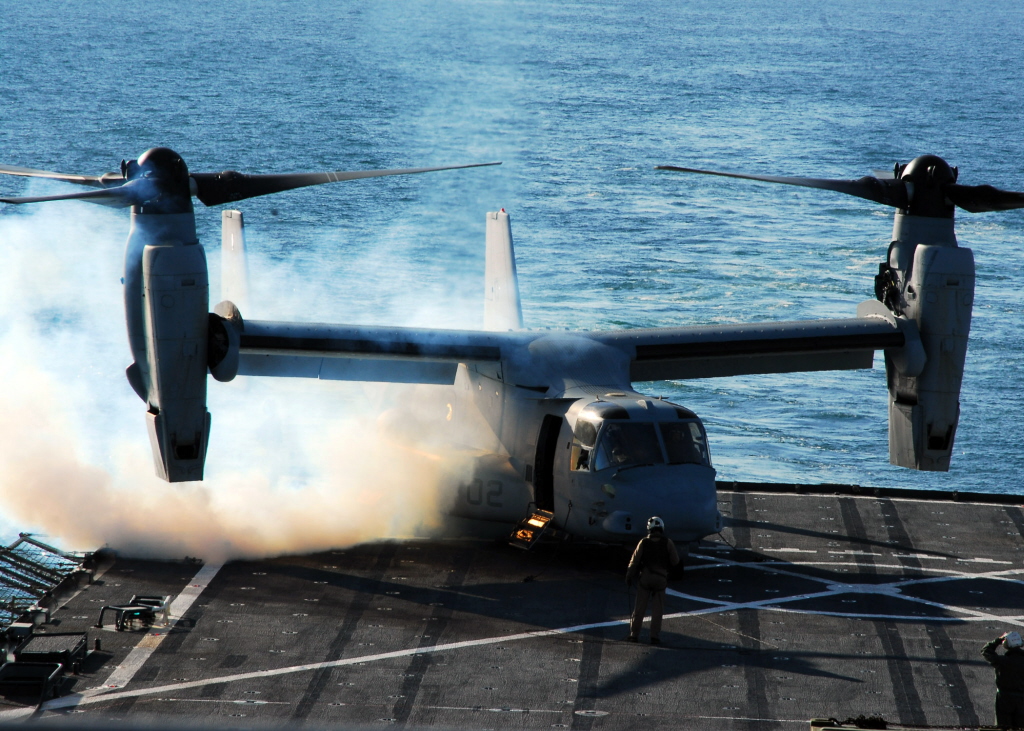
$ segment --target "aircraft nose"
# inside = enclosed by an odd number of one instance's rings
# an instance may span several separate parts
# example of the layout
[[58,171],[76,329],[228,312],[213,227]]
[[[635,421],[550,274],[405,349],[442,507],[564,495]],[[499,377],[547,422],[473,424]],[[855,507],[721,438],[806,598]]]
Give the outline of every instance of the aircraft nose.
[[717,494],[715,484],[715,470],[706,467],[695,465],[641,468],[629,478],[636,488],[620,491],[620,495],[631,493],[631,514],[634,530],[645,531],[647,519],[653,516],[661,517],[665,524],[665,533],[675,540],[691,541],[715,533],[721,529],[721,520],[717,507]]
[[685,534],[688,540],[693,540],[722,530],[721,519],[717,506],[717,495],[712,477],[709,485],[697,486],[691,489],[687,502],[673,517],[678,520],[678,529],[669,529],[666,523],[666,529],[670,535]]

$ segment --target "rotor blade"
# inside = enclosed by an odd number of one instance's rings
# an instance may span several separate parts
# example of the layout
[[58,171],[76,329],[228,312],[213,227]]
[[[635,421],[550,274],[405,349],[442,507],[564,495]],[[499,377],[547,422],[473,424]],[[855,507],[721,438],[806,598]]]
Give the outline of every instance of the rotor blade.
[[9,165],[0,165],[0,173],[4,174],[27,177],[45,178],[100,188],[106,188],[113,184],[120,185],[125,181],[120,173],[107,173],[101,176],[89,176],[60,173]]
[[1000,211],[1024,208],[1024,193],[1001,190],[988,185],[969,186],[956,184],[950,184],[943,189],[946,196],[953,204],[969,212],[975,213],[980,212]]
[[79,200],[119,208],[140,204],[154,197],[157,192],[152,181],[145,178],[129,182],[117,187],[108,189],[46,196],[0,198],[0,202],[12,204],[22,204],[69,200]]
[[487,163],[437,167],[385,170],[348,171],[309,173],[251,175],[230,171],[219,173],[193,173],[191,177],[195,181],[197,190],[196,197],[207,206],[212,206],[259,196],[310,186],[356,179],[409,174],[487,166],[500,165],[500,161]]
[[656,166],[656,169],[710,175],[829,190],[846,194],[897,208],[906,208],[909,204],[906,184],[899,180],[882,180],[868,175],[856,180],[840,180],[794,177],[739,174],[671,166]]

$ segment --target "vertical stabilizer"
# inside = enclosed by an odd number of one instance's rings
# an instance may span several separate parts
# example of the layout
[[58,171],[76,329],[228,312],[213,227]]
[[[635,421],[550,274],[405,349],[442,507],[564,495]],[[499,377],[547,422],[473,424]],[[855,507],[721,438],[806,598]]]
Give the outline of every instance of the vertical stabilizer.
[[234,303],[241,312],[249,313],[249,282],[247,256],[244,237],[244,224],[242,212],[235,210],[223,210],[222,215],[222,288],[221,299]]
[[523,323],[521,306],[509,215],[503,209],[498,212],[488,212],[486,222],[486,255],[484,325],[485,330],[494,331],[506,331],[512,329],[522,329]]

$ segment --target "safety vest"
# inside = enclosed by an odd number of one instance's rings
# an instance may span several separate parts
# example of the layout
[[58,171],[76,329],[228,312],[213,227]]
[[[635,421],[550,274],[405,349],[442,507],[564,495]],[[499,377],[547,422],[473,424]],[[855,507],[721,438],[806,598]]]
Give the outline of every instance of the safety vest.
[[642,540],[643,548],[641,555],[641,562],[642,566],[647,568],[658,574],[667,575],[670,567],[670,560],[667,540],[662,537],[657,538],[647,537]]

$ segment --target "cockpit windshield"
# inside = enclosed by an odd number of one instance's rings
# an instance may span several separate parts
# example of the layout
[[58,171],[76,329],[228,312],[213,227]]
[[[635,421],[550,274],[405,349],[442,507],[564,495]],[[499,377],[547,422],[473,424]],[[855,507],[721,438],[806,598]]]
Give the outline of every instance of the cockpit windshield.
[[598,471],[612,467],[620,469],[635,466],[663,464],[696,464],[710,466],[711,462],[705,433],[701,424],[688,411],[689,421],[663,421],[653,422],[619,418],[611,419],[581,415],[575,426],[571,457],[571,470],[586,470]]
[[662,422],[658,425],[661,431],[665,446],[669,464],[699,464],[710,465],[707,443],[703,431],[698,423],[692,422]]
[[621,467],[659,464],[665,462],[653,423],[635,422],[607,422],[603,428],[594,460],[594,470],[600,470],[609,467]]

